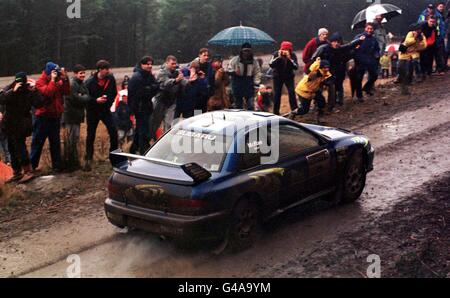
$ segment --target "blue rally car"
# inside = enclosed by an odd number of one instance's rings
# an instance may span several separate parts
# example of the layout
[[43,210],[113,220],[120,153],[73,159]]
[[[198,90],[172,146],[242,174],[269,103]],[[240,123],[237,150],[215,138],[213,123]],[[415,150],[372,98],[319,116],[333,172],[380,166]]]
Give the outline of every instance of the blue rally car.
[[374,151],[368,138],[346,130],[298,123],[272,114],[232,110],[226,110],[197,116],[177,124],[152,146],[144,157],[115,151],[109,156],[115,170],[108,182],[109,196],[105,203],[106,215],[110,222],[119,227],[130,227],[171,238],[193,241],[204,239],[227,239],[230,246],[237,248],[245,248],[253,242],[259,225],[289,209],[318,198],[324,198],[341,203],[353,202],[359,198],[365,186],[366,174],[373,170]]

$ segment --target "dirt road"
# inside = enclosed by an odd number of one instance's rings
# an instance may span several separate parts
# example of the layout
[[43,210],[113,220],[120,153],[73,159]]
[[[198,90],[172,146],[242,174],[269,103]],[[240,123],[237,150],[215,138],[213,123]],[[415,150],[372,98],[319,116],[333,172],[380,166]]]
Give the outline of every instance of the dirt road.
[[[254,247],[242,253],[216,256],[210,247],[194,251],[181,251],[168,242],[162,242],[157,237],[141,233],[124,233],[110,226],[104,218],[101,203],[106,193],[92,177],[56,177],[37,180],[26,190],[38,195],[44,179],[69,180],[77,191],[67,202],[62,198],[55,212],[38,217],[31,214],[38,206],[20,218],[8,217],[1,219],[0,244],[0,276],[64,277],[69,264],[66,260],[69,255],[76,254],[81,258],[82,277],[260,277],[365,276],[368,256],[374,254],[381,256],[382,276],[447,276],[450,271],[449,239],[450,169],[450,104],[450,78],[443,77],[416,87],[411,97],[401,97],[392,84],[380,89],[376,96],[363,105],[350,103],[338,113],[328,117],[327,124],[359,130],[370,137],[376,149],[375,171],[368,176],[367,186],[360,201],[354,204],[333,208],[323,201],[290,212],[274,221]],[[107,168],[98,173],[98,178],[107,176]],[[62,193],[55,189],[54,196],[66,195],[67,191]],[[310,121],[312,116],[299,120]],[[39,219],[47,218],[39,224]]]

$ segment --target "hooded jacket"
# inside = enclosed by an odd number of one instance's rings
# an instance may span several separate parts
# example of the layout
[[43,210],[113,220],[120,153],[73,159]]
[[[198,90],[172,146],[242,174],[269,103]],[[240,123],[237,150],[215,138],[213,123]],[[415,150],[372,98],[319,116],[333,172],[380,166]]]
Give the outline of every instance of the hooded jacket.
[[[105,85],[100,87],[99,83],[97,73],[96,73],[87,80],[85,84],[88,90],[90,98],[87,107],[87,111],[102,114],[106,114],[110,113],[111,106],[112,106],[117,95],[117,90],[116,81],[113,75],[107,75],[105,78]],[[103,95],[107,95],[107,101],[103,104],[97,103],[97,99]]]
[[419,59],[420,57],[420,52],[426,49],[427,45],[427,41],[425,36],[422,32],[421,35],[422,37],[420,41],[419,39],[414,37],[414,31],[410,31],[407,35],[404,42],[403,43],[407,48],[407,49],[406,53],[400,53],[399,58],[401,60],[406,60]]
[[256,58],[254,56],[251,61],[243,61],[242,55],[244,54],[242,49],[240,55],[232,58],[227,66],[226,70],[233,78],[240,77],[249,77],[253,78],[253,82],[254,86],[258,86],[261,84],[262,72],[259,64]]
[[[445,38],[445,34],[446,28],[445,19],[441,13],[436,9],[435,8],[434,15],[436,18],[437,23],[436,24],[437,35],[436,38],[444,39]],[[421,14],[419,17],[418,22],[418,23],[425,22],[426,22],[426,19],[429,14],[427,9],[425,9]]]
[[181,98],[184,87],[188,84],[188,80],[184,79],[179,82],[176,82],[176,78],[177,78],[179,74],[179,70],[172,71],[168,69],[167,65],[165,63],[158,72],[156,76],[156,80],[159,86],[159,91],[155,98],[158,102],[162,102],[165,106],[169,107],[175,104],[177,98]]
[[74,77],[70,80],[71,87],[71,91],[69,96],[64,96],[64,116],[63,116],[65,124],[79,124],[84,122],[86,105],[89,101],[90,98],[86,87],[83,82]]
[[37,90],[33,91],[26,90],[14,92],[15,82],[0,91],[0,110],[4,115],[2,125],[5,133],[8,137],[25,138],[31,136],[32,130],[32,116],[31,111],[32,107],[39,108],[43,106],[43,97]]
[[316,93],[320,88],[323,83],[333,75],[328,71],[326,71],[320,68],[321,63],[321,59],[319,57],[310,67],[309,74],[304,76],[297,86],[295,92],[300,96],[306,99],[313,99]]
[[70,94],[70,85],[69,80],[60,80],[55,82],[51,81],[50,76],[45,73],[45,70],[41,76],[36,83],[36,87],[43,97],[43,106],[35,110],[35,116],[41,116],[51,118],[60,118],[64,112],[64,101],[63,97]]
[[152,101],[153,97],[158,93],[159,88],[156,79],[152,73],[143,70],[140,65],[136,66],[136,67],[132,77],[129,82],[128,91],[128,102],[130,109],[133,114],[143,113],[147,114],[151,114],[153,110],[153,106]]

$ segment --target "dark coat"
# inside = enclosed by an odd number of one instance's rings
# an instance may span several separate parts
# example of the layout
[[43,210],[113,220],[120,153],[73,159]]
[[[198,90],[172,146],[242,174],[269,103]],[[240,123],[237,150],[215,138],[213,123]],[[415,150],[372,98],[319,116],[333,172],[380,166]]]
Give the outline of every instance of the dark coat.
[[131,110],[129,106],[129,105],[122,101],[119,103],[115,114],[116,118],[116,125],[119,130],[129,131],[132,127],[132,123],[130,118],[131,114]]
[[[177,98],[176,105],[177,111],[182,112],[186,112],[193,111],[200,106],[201,106],[201,102],[203,98],[208,96],[208,82],[207,78],[198,78],[196,81],[190,82],[185,86],[182,93],[180,97]],[[190,75],[190,71],[188,68],[184,68],[182,71],[186,79],[188,79]]]
[[379,44],[376,38],[372,35],[368,35],[366,32],[355,37],[355,40],[359,40],[359,38],[364,34],[366,38],[362,44],[359,48],[355,50],[355,57],[354,57],[356,64],[363,65],[367,67],[378,67],[380,55],[380,49]]
[[330,71],[335,77],[336,75],[345,76],[346,66],[347,62],[352,59],[353,50],[363,42],[359,40],[356,40],[348,44],[343,45],[336,49],[333,48],[330,44],[326,44],[319,47],[316,52],[313,56],[313,60],[316,60],[319,56],[322,60],[326,60],[330,62]]
[[9,137],[24,138],[31,136],[32,130],[32,107],[39,108],[43,107],[43,97],[37,90],[33,92],[27,90],[23,91],[13,92],[15,84],[14,82],[0,92],[0,105],[2,113],[4,113],[4,117],[2,123],[4,129],[4,133]]
[[278,51],[274,53],[269,65],[273,70],[273,78],[276,79],[285,81],[287,80],[291,80],[295,78],[295,71],[298,70],[298,60],[296,54],[292,52],[291,57],[293,59],[289,59],[286,57],[280,57]]
[[71,94],[64,97],[64,113],[63,120],[65,124],[79,124],[84,122],[86,106],[90,99],[89,95],[88,90],[83,82],[74,77],[71,80]]
[[[109,75],[105,77],[107,83],[103,87],[98,84],[98,77],[95,73],[93,77],[92,75],[86,82],[85,85],[88,90],[90,98],[87,107],[87,113],[91,112],[99,114],[106,114],[110,113],[111,106],[112,106],[117,95],[117,90],[116,81],[113,75]],[[97,98],[104,96],[102,95],[107,95],[107,103],[102,104],[97,103]]]
[[143,70],[140,66],[137,66],[133,75],[129,82],[128,91],[128,103],[133,114],[143,113],[146,114],[151,114],[153,110],[152,98],[158,93],[159,87],[153,74]]

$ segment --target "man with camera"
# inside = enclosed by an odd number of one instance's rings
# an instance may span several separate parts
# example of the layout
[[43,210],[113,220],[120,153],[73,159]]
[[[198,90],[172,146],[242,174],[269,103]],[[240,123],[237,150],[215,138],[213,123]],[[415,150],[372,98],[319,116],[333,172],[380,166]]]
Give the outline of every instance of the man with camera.
[[274,97],[274,114],[279,115],[280,113],[280,108],[283,84],[288,90],[290,107],[292,111],[298,108],[298,106],[295,94],[295,87],[294,85],[295,73],[298,69],[298,62],[297,57],[293,50],[293,43],[286,41],[281,43],[280,50],[274,53],[272,58],[269,64],[273,71]]
[[106,126],[110,140],[110,153],[118,148],[118,135],[111,110],[111,108],[117,95],[117,89],[115,77],[111,73],[111,64],[105,60],[101,60],[97,62],[96,67],[97,71],[87,80],[85,84],[90,96],[86,111],[87,126],[86,155],[85,171],[91,171],[91,169],[94,153],[94,143],[95,141],[97,128],[100,121]]
[[33,125],[33,134],[30,157],[32,166],[35,171],[38,168],[43,147],[47,138],[49,140],[52,165],[53,171],[61,171],[61,152],[60,137],[61,117],[64,112],[64,101],[63,96],[70,95],[70,84],[64,68],[60,68],[57,64],[50,62],[46,64],[45,69],[36,84],[38,90],[44,98],[44,106],[35,110],[35,117]]
[[167,131],[171,126],[174,119],[176,107],[176,100],[182,96],[183,89],[190,82],[185,78],[183,74],[179,69],[176,56],[169,55],[166,59],[164,64],[158,72],[156,76],[157,83],[159,84],[159,92],[153,99],[153,111],[150,122],[151,128],[151,139],[157,140],[156,132],[164,120],[164,130]]
[[32,118],[31,113],[32,107],[37,108],[42,107],[43,102],[43,98],[37,90],[34,82],[28,82],[26,73],[21,72],[15,75],[15,81],[0,92],[0,121],[8,140],[8,148],[11,155],[11,163],[13,170],[13,177],[7,182],[11,183],[14,182],[25,183],[29,181],[34,177],[31,164],[30,159],[26,145],[26,138],[32,135]]

